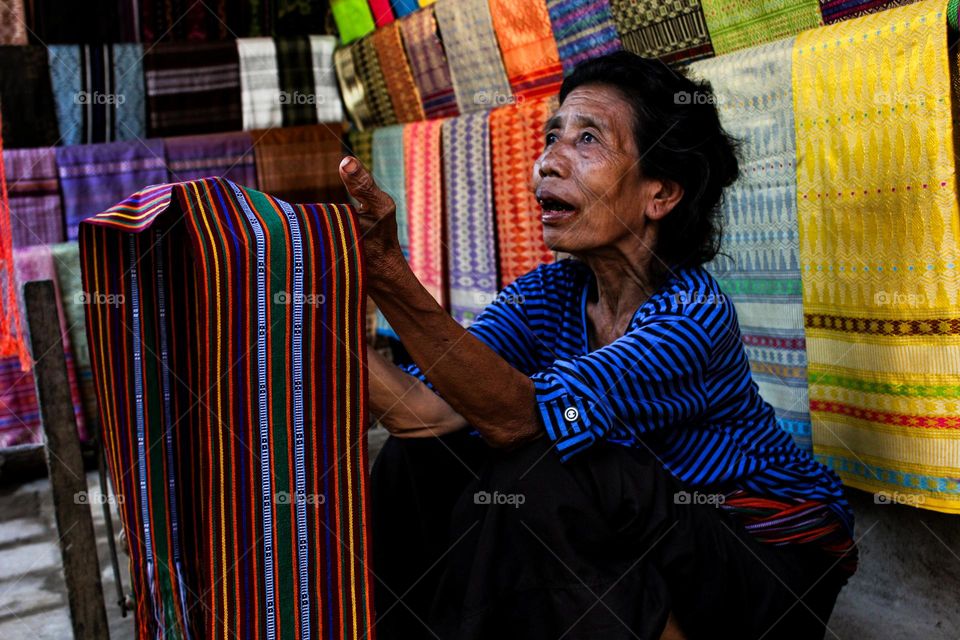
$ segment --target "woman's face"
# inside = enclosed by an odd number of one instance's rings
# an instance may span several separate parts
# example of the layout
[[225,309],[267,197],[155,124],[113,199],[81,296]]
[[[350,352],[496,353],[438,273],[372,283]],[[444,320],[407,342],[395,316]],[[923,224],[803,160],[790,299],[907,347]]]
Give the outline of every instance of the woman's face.
[[[670,197],[663,201],[665,185],[661,181],[644,179],[640,165],[640,155],[633,129],[635,120],[632,108],[615,88],[602,85],[588,85],[573,90],[545,126],[545,148],[534,165],[533,185],[541,210],[540,214],[545,242],[550,249],[585,256],[597,250],[617,249],[629,256],[654,246],[656,220],[665,215],[679,199]],[[675,185],[666,185],[668,191],[679,188]],[[670,206],[664,212],[664,202]]]

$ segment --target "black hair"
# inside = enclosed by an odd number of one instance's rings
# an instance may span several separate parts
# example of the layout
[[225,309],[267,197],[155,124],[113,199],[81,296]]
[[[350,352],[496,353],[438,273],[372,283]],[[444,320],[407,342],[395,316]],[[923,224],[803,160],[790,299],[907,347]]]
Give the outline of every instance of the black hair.
[[634,133],[639,153],[642,174],[647,177],[672,180],[683,188],[682,200],[660,221],[656,255],[669,265],[695,266],[710,262],[719,253],[722,236],[722,222],[719,211],[724,189],[735,181],[739,174],[737,143],[722,127],[715,104],[716,100],[709,83],[692,80],[658,60],[645,58],[625,50],[584,61],[563,81],[559,96],[561,104],[575,88],[590,85],[606,85],[618,90],[631,106],[634,113]]

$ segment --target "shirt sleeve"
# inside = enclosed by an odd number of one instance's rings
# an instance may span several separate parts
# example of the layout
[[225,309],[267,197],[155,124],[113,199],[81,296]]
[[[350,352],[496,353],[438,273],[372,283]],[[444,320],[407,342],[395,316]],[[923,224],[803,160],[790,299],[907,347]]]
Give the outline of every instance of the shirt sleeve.
[[549,368],[533,375],[536,401],[548,437],[555,442],[562,459],[567,460],[616,430],[638,433],[684,424],[704,414],[707,407],[707,392],[704,375],[710,352],[710,339],[704,328],[686,315],[666,315],[649,319],[609,345],[580,357],[557,361]]

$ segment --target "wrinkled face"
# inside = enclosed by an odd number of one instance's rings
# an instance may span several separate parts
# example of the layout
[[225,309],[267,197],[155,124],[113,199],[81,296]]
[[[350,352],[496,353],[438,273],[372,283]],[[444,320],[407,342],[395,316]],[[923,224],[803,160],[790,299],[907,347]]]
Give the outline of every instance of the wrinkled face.
[[647,213],[651,199],[655,198],[660,186],[658,181],[644,180],[640,165],[640,155],[633,129],[635,120],[632,108],[616,88],[603,85],[586,85],[573,90],[545,126],[545,147],[533,169],[533,185],[541,210],[540,214],[545,242],[550,249],[580,256],[612,248],[624,248],[647,243],[652,219]]

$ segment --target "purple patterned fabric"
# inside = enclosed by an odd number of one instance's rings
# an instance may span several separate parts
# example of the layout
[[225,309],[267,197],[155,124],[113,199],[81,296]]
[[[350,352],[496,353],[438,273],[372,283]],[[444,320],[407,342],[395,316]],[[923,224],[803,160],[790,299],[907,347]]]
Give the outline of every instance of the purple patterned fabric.
[[582,61],[620,50],[622,46],[611,12],[608,0],[548,0],[546,2],[564,73],[567,76]]
[[59,243],[65,239],[55,153],[52,148],[30,148],[26,149],[3,150],[3,157],[9,197],[13,246],[17,248],[43,244]]
[[171,179],[177,182],[195,180],[207,177],[222,177],[244,186],[254,189],[258,188],[252,135],[248,132],[231,133],[169,138],[165,139],[167,163]]

